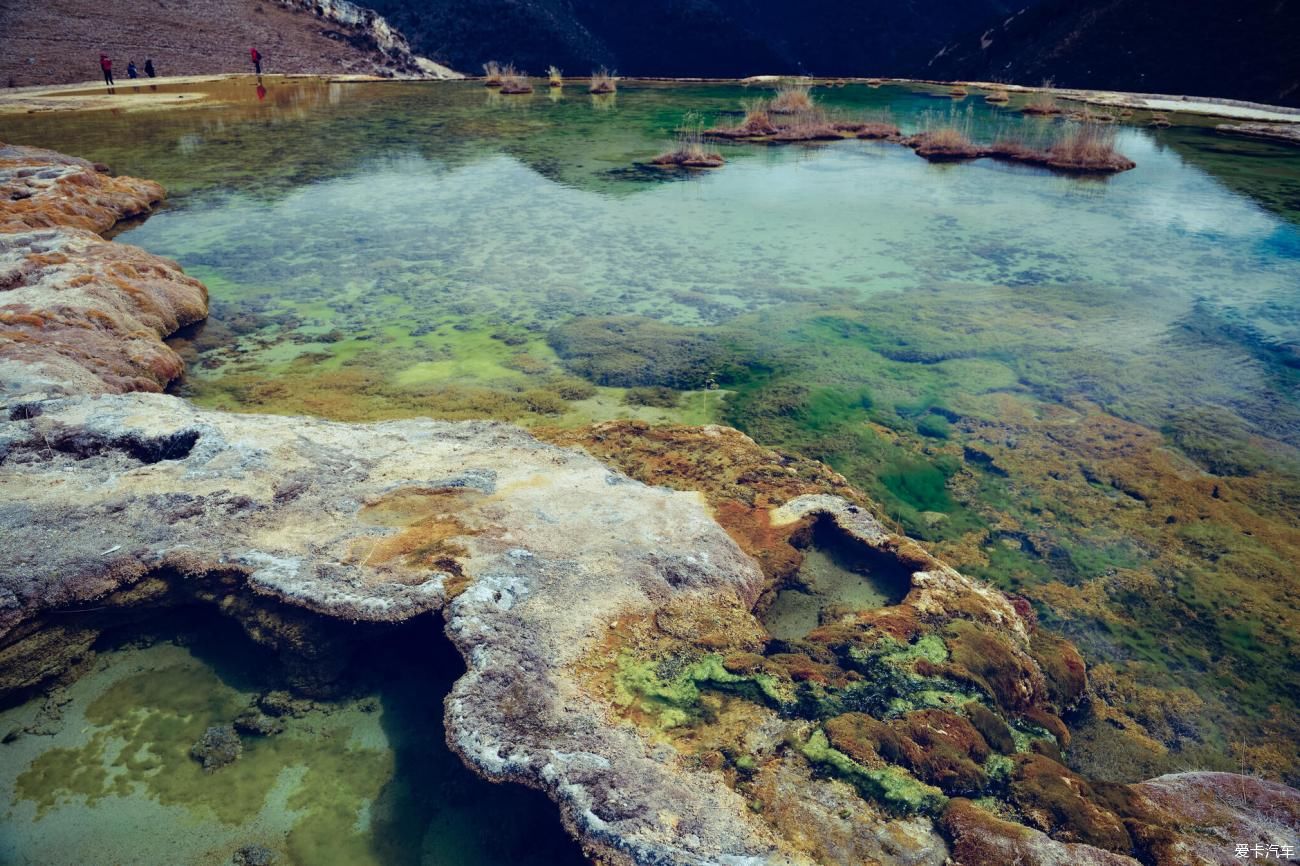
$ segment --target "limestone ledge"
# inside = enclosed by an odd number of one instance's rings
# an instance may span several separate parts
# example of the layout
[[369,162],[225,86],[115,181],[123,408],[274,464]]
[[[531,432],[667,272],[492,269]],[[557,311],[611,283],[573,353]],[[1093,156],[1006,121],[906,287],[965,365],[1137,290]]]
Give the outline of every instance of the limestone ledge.
[[124,218],[146,213],[165,195],[162,187],[150,181],[109,177],[87,161],[33,148],[0,144],[0,390],[9,400],[25,396],[159,391],[182,373],[183,363],[161,338],[207,315],[207,290],[200,282],[185,275],[178,264],[135,247],[109,242],[98,236]]
[[8,541],[0,551],[0,642],[30,619],[91,604],[150,575],[190,581],[216,571],[239,574],[247,590],[344,620],[402,620],[446,604],[458,574],[468,579],[447,608],[448,631],[470,667],[447,701],[447,737],[459,753],[486,775],[542,786],[560,803],[568,823],[588,845],[621,863],[784,863],[773,834],[750,815],[743,800],[707,773],[679,768],[670,748],[655,747],[630,726],[609,724],[610,708],[585,694],[572,663],[600,642],[614,618],[650,616],[674,598],[751,605],[762,587],[762,573],[710,516],[698,496],[644,485],[612,471],[587,454],[542,443],[518,428],[491,422],[406,421],[367,425],[201,411],[170,395],[131,394],[57,399],[22,405],[17,419],[0,424],[0,521]]

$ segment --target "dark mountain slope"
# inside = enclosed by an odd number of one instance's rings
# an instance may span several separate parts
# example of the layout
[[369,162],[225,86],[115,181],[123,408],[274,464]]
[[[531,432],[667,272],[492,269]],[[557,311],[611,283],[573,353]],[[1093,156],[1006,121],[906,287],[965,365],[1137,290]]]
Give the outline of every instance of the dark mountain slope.
[[928,77],[947,79],[996,79],[1030,85],[1051,77],[1061,86],[1238,98],[1277,104],[1300,105],[1300,2],[1292,0],[1049,0],[949,46],[928,65]]
[[602,63],[630,75],[699,76],[736,76],[767,72],[807,72],[821,75],[918,74],[943,44],[1024,3],[1005,0],[810,0],[798,5],[779,0],[664,0],[652,3],[607,0],[372,0],[369,4],[403,31],[417,51],[443,60],[461,71],[474,72],[488,59],[509,61],[538,74],[551,62],[579,75]]

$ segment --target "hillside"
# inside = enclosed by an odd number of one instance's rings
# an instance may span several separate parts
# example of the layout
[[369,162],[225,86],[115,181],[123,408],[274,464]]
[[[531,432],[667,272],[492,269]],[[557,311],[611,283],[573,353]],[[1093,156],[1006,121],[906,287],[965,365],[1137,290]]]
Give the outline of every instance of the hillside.
[[45,0],[39,4],[17,0],[0,0],[0,83],[16,86],[80,82],[99,79],[98,54],[102,51],[112,56],[116,78],[125,81],[127,61],[134,58],[142,73],[145,57],[152,57],[160,75],[182,75],[250,70],[249,47],[255,44],[264,56],[264,71],[278,73],[350,73],[408,77],[437,77],[450,72],[412,54],[401,36],[368,11],[336,0],[318,5],[323,15],[302,10],[291,0],[282,5],[274,0],[104,0],[90,5],[82,0]]
[[370,4],[406,34],[417,51],[443,60],[458,69],[473,73],[487,60],[511,61],[529,71],[540,72],[553,62],[573,74],[583,74],[602,63],[629,75],[726,77],[772,72],[805,72],[822,75],[900,75],[922,71],[926,61],[948,41],[1024,4],[1002,0],[910,2],[810,0],[796,8],[775,0],[672,0],[651,4],[612,0],[374,0]]
[[1240,0],[1234,3],[1206,0],[1049,0],[950,44],[929,63],[927,77],[946,79],[992,79],[1032,85],[1051,77],[1060,86],[1237,98],[1283,105],[1300,105],[1300,3],[1283,0]]

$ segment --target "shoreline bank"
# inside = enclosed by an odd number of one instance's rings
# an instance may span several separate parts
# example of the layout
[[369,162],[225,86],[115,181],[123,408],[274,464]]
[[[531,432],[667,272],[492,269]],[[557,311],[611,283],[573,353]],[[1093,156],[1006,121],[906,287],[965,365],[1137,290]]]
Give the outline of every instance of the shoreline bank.
[[[668,78],[649,76],[627,76],[619,79],[626,82],[764,85],[793,80],[816,86],[839,86],[843,84],[861,84],[943,88],[960,87],[1027,95],[1048,91],[1064,100],[1104,107],[1193,115],[1226,120],[1300,125],[1300,109],[1224,98],[1063,88],[1048,88],[980,81],[945,81],[898,78],[820,78],[801,76],[760,75],[741,78]],[[129,80],[118,85],[111,94],[103,84],[93,80],[73,84],[39,85],[0,90],[0,115],[56,111],[83,111],[113,109],[138,110],[191,107],[221,101],[200,86],[224,82],[255,82],[259,77],[251,73],[232,72]],[[376,75],[300,73],[262,76],[265,80],[282,82],[317,81],[342,84],[363,82],[436,83],[477,79],[394,79]],[[141,88],[197,85],[193,92],[139,92]]]

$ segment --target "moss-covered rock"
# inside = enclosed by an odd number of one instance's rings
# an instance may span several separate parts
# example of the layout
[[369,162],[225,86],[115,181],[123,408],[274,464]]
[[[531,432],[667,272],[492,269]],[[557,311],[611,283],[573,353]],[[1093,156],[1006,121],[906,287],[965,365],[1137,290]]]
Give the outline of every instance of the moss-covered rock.
[[677,326],[644,317],[580,317],[556,326],[548,336],[549,343],[571,371],[601,385],[625,387],[658,386],[680,389],[698,389],[714,382],[727,362],[727,354],[716,333]]
[[1017,748],[1010,727],[999,715],[980,703],[972,701],[964,708],[971,723],[992,748],[1005,755],[1014,754]]
[[890,811],[900,814],[938,814],[947,803],[947,799],[939,789],[924,784],[899,767],[868,768],[831,746],[825,732],[818,728],[801,747],[802,754],[810,761],[854,785],[863,796],[871,799]]
[[1035,629],[1031,636],[1029,652],[1046,676],[1049,695],[1058,713],[1065,713],[1075,708],[1086,693],[1088,681],[1085,663],[1077,648],[1070,642],[1062,637],[1043,629]]
[[948,710],[928,709],[910,713],[892,722],[892,726],[916,746],[916,755],[911,764],[912,771],[920,778],[952,795],[977,795],[988,789],[989,781],[982,765],[989,756],[989,748],[984,739],[968,720]]
[[1022,754],[1015,758],[1016,767],[1010,787],[1011,799],[1032,824],[1060,841],[1079,842],[1127,855],[1132,849],[1132,841],[1120,817],[1110,810],[1086,780],[1053,760],[1038,754]]
[[967,799],[957,798],[950,801],[941,818],[940,826],[951,846],[953,862],[966,866],[1007,866],[1012,863],[1021,866],[1057,866],[1064,863],[1073,866],[1138,866],[1137,860],[1078,843],[1073,844],[1057,842],[1038,831],[1003,819]]
[[949,624],[944,632],[953,663],[969,674],[972,681],[977,684],[1005,710],[1011,712],[1030,707],[1041,697],[1043,689],[1043,676],[1028,656],[1022,651],[1018,651],[1010,639],[997,631],[967,620],[956,620]]

